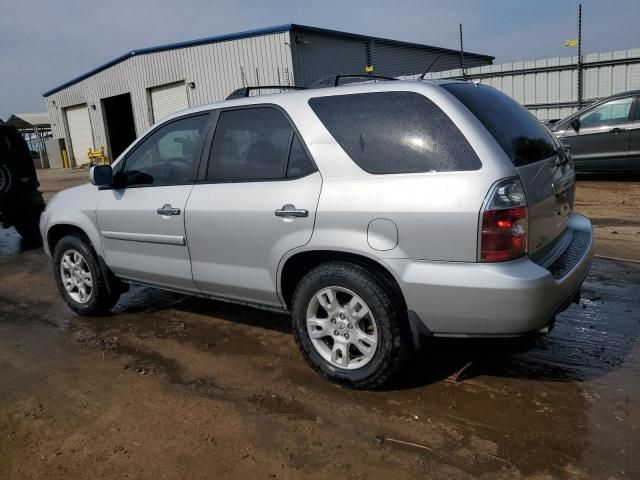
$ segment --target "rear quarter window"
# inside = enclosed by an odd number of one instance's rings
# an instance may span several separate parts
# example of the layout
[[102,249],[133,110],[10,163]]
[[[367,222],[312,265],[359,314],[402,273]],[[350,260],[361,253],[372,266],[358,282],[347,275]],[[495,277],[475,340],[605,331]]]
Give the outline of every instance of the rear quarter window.
[[453,95],[471,111],[492,135],[516,167],[525,165],[549,158],[556,153],[556,145],[551,134],[536,117],[531,114],[528,110],[510,97],[494,88],[479,84],[467,83],[455,83],[442,86]]
[[338,143],[356,164],[369,173],[378,174],[460,171],[481,169],[482,164],[473,149],[451,119],[436,105],[424,96],[414,92],[374,92],[313,98],[309,100],[310,107]]

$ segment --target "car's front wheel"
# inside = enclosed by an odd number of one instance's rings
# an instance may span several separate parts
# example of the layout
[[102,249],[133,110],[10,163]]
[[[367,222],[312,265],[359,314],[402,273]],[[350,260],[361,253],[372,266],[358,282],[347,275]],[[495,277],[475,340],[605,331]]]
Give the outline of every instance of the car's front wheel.
[[397,300],[397,296],[389,292],[389,285],[360,265],[344,262],[330,262],[316,267],[303,278],[296,289],[292,302],[292,319],[295,338],[308,363],[318,372],[332,381],[353,388],[375,388],[389,382],[400,369],[410,349],[410,343],[405,315]]
[[59,292],[69,307],[75,312],[82,315],[101,315],[107,313],[112,306],[116,303],[119,297],[119,290],[115,292],[110,292],[107,286],[106,280],[98,262],[98,257],[90,243],[86,238],[80,235],[73,234],[64,237],[56,244],[53,255],[54,263],[54,275]]

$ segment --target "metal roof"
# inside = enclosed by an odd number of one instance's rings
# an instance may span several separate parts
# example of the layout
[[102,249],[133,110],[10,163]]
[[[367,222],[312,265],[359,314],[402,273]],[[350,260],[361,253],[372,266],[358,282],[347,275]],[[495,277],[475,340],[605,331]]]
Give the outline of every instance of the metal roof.
[[[303,25],[297,24],[285,24],[271,27],[256,29],[180,42],[132,50],[71,80],[43,93],[43,97],[47,97],[123,61],[134,56],[185,48],[201,45],[264,35],[289,31],[316,33],[345,38],[397,43],[401,45],[445,53],[460,53],[456,50],[409,42],[398,41],[384,38]],[[493,56],[469,52],[465,52],[465,56],[488,59],[493,62]]]
[[13,126],[17,128],[42,127],[50,127],[50,118],[48,113],[45,112],[41,113],[13,113],[10,117],[5,123]]

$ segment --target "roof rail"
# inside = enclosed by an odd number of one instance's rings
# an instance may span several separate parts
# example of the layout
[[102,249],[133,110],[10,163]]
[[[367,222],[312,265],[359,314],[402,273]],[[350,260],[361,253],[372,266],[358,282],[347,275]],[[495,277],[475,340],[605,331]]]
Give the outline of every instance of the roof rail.
[[254,90],[266,90],[270,89],[293,90],[301,90],[306,89],[306,87],[296,86],[274,85],[269,86],[253,86],[245,87],[234,90],[231,94],[226,97],[226,100],[249,97],[250,92]]
[[376,80],[393,81],[398,79],[393,77],[368,74],[339,74],[337,75],[333,75],[322,79],[316,82],[312,86],[312,88],[333,87],[341,85],[341,79],[347,79],[360,78],[368,80]]

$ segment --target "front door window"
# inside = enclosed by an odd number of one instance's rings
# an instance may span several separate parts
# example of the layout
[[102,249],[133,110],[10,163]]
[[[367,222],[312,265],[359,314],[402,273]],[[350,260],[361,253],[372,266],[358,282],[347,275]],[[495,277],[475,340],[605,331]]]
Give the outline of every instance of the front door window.
[[168,123],[160,127],[136,147],[134,151],[127,156],[124,167],[121,173],[126,186],[145,186],[176,185],[194,183],[196,179],[201,149],[207,126],[209,114],[183,118]]
[[580,118],[580,127],[585,128],[603,125],[610,125],[622,123],[629,121],[629,116],[633,102],[633,97],[627,97],[613,100],[602,105],[584,114]]

